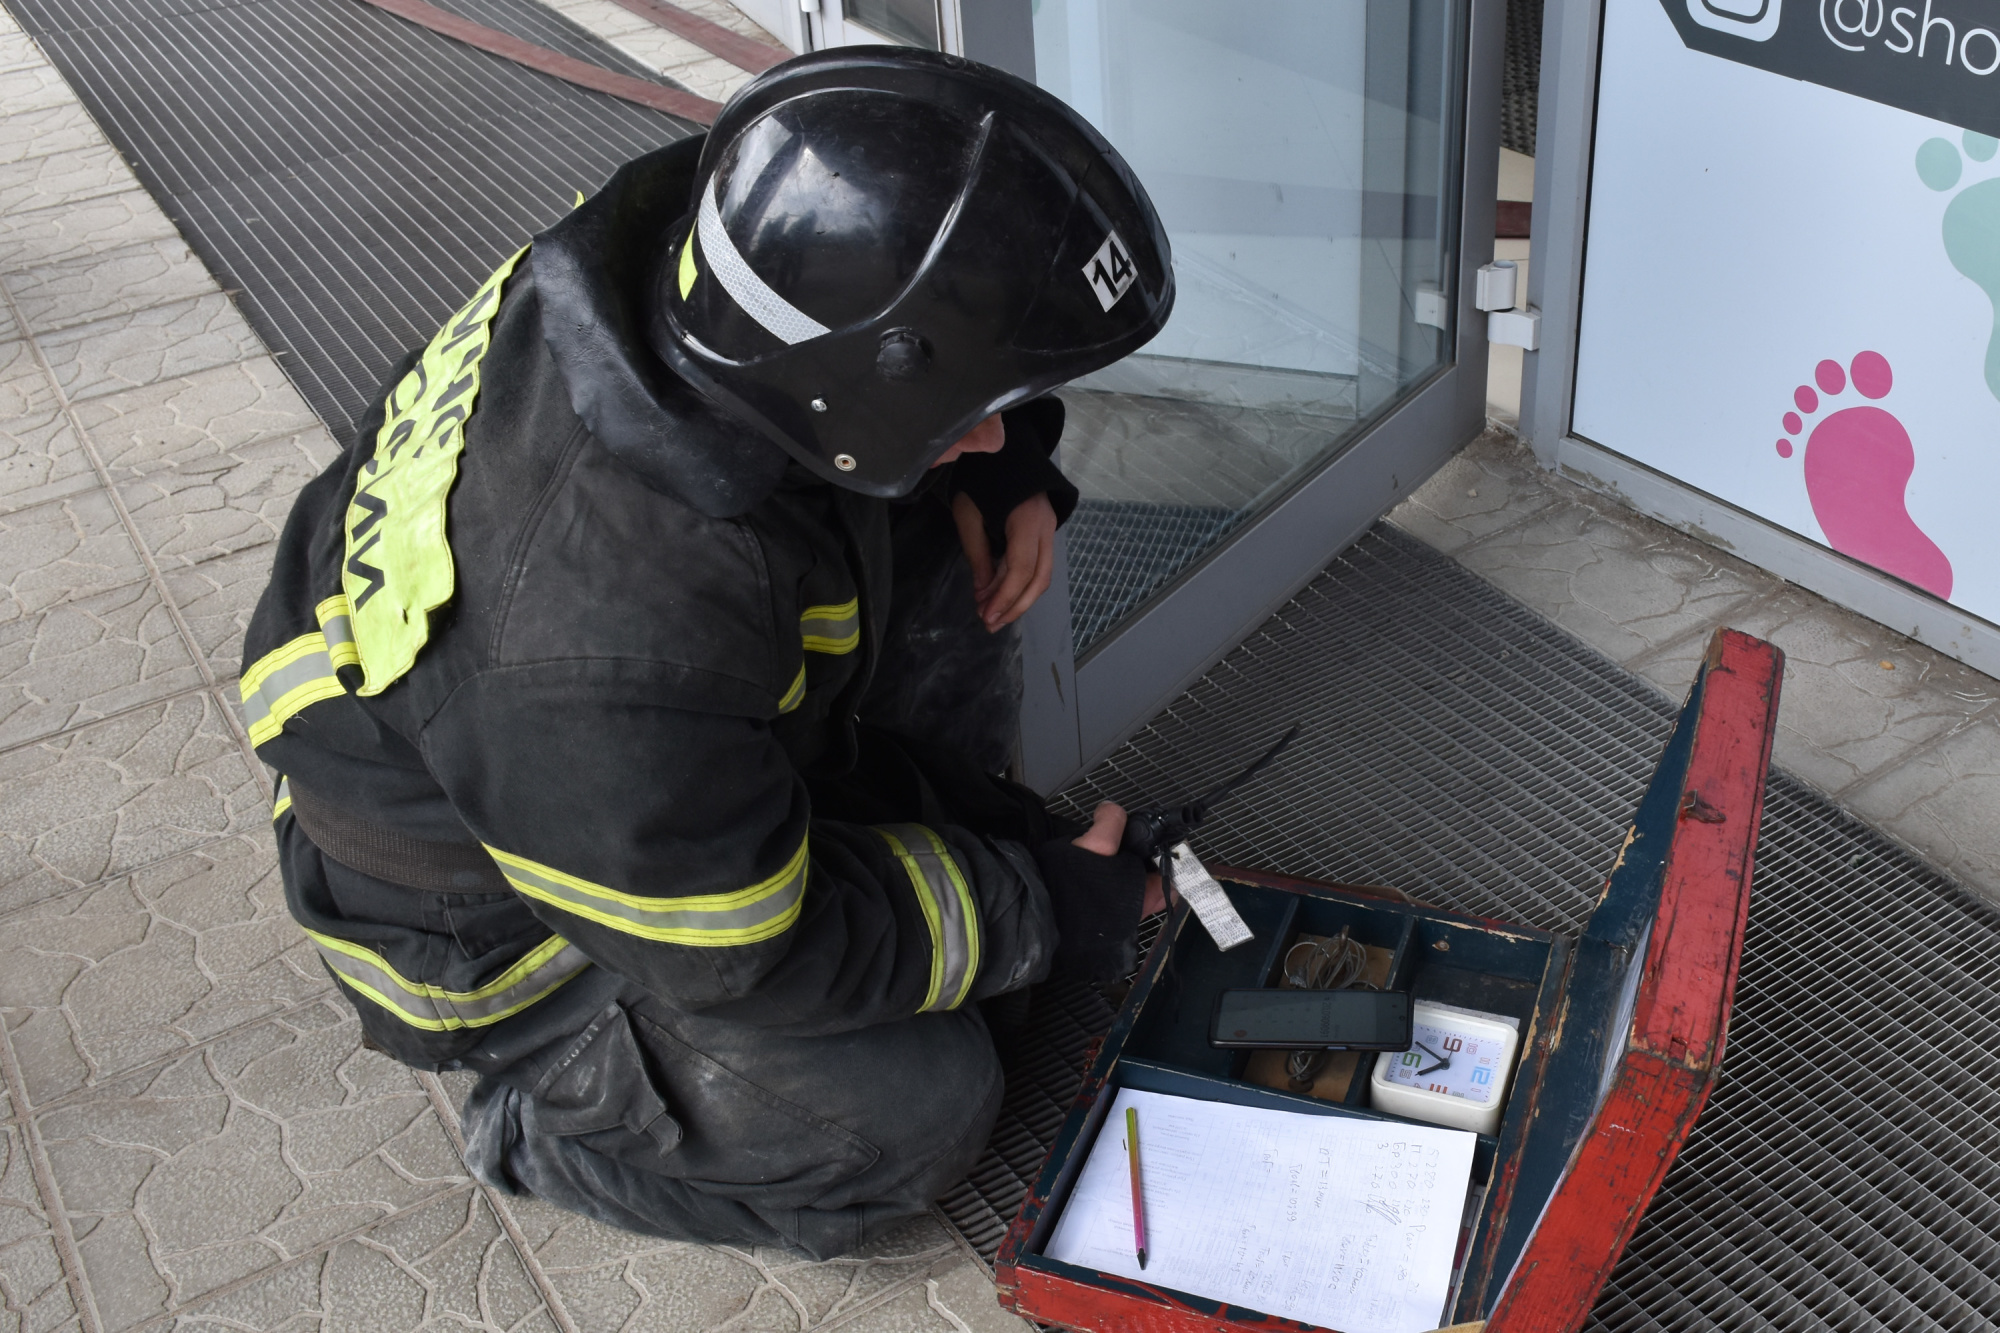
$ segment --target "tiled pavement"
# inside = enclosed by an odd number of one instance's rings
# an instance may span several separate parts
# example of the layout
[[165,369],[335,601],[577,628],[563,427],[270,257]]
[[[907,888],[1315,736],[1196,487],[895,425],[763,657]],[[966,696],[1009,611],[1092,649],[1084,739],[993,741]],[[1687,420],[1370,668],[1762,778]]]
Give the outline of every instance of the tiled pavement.
[[[268,792],[231,706],[242,629],[291,495],[332,454],[333,442],[32,44],[0,15],[0,1073],[0,1330],[279,1329],[854,1330],[990,1333],[1018,1330],[976,1263],[936,1220],[919,1219],[857,1258],[816,1265],[787,1254],[651,1242],[484,1190],[466,1176],[452,1141],[463,1080],[416,1075],[360,1047],[355,1024],[284,914],[265,825]],[[1972,883],[2000,895],[2000,686],[1537,472],[1502,439],[1469,449],[1395,518],[1669,690],[1683,686],[1706,628],[1722,618],[1771,635],[1792,653],[1780,759]]]

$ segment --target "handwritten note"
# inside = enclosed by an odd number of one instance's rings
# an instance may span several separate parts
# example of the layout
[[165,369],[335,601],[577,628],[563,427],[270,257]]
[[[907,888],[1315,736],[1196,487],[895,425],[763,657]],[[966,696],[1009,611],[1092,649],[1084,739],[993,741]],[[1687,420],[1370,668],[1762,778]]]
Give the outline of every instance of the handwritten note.
[[[1436,1127],[1246,1107],[1123,1089],[1113,1105],[1045,1252],[1054,1259],[1350,1333],[1425,1333],[1441,1324],[1470,1177],[1475,1135]],[[1125,1107],[1138,1108],[1149,1246],[1149,1267],[1139,1270],[1133,1246],[1129,1176],[1123,1130]]]

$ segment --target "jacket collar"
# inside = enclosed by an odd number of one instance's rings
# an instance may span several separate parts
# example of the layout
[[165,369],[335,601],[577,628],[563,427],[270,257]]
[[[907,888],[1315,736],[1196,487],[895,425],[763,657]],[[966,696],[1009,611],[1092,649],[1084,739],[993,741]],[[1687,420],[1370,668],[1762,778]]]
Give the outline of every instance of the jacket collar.
[[604,188],[535,240],[529,257],[540,302],[543,337],[568,388],[572,408],[592,434],[651,487],[711,517],[735,517],[753,508],[777,485],[791,464],[788,455],[753,429],[725,415],[660,361],[648,345],[649,306],[663,248],[688,210],[703,138],[696,135],[634,160],[615,173]]

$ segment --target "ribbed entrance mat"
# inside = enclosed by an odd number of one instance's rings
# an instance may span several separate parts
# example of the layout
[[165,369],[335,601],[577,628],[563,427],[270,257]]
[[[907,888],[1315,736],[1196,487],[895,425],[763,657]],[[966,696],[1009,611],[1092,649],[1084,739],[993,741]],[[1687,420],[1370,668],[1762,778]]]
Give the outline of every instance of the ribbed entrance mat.
[[[1736,1011],[1720,1086],[1598,1304],[1591,1327],[1603,1330],[1990,1330],[2000,1325],[2000,916],[1782,772],[1769,788]],[[1196,842],[1207,859],[1323,879],[1393,885],[1434,904],[1569,931],[1589,912],[1678,705],[1414,539],[1381,524],[1063,799],[1079,813],[1105,797],[1130,805],[1196,795],[1242,766],[1298,719],[1307,731],[1270,772],[1222,805]],[[1083,987],[1048,987],[1039,995],[992,1151],[945,1209],[974,1244],[992,1253],[1076,1088],[1085,1045],[1110,1019],[1107,1001]]]
[[[692,132],[692,125],[521,67],[350,0],[4,0],[50,56],[195,250],[243,310],[318,415],[343,441],[398,356],[423,343],[505,257],[555,221],[627,159]],[[436,0],[462,16],[623,74],[663,80],[536,0]]]

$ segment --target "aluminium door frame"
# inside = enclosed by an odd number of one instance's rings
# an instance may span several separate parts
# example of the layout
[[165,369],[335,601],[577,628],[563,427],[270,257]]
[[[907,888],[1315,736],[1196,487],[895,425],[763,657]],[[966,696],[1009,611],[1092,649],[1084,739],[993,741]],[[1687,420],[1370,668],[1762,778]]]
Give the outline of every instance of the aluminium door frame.
[[2000,627],[1573,432],[1573,413],[1605,0],[1546,0],[1539,81],[1534,200],[1527,301],[1541,310],[1541,351],[1523,354],[1521,431],[1539,463],[1666,524],[1989,674],[2000,675]]
[[[1291,489],[1076,660],[1072,651],[1066,545],[1059,533],[1053,584],[1021,622],[1024,689],[1017,772],[1026,785],[1048,794],[1081,776],[1242,641],[1387,511],[1403,499],[1484,428],[1487,361],[1485,317],[1473,307],[1476,269],[1492,259],[1498,165],[1500,89],[1506,0],[1467,0],[1460,134],[1461,154],[1458,263],[1448,299],[1456,312],[1453,360]],[[1030,0],[960,0],[967,55],[1034,78]]]

